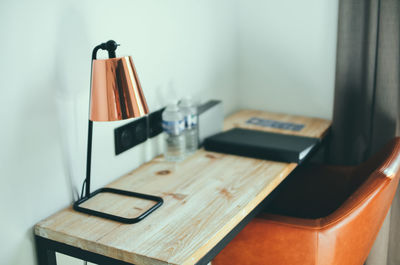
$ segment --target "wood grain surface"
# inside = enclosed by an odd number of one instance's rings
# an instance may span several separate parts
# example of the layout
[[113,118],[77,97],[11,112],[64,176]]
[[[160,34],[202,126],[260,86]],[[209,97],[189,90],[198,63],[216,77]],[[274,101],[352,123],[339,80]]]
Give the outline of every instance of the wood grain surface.
[[[297,165],[222,154],[200,150],[180,163],[166,162],[161,155],[108,185],[110,187],[162,196],[164,204],[152,214],[139,223],[128,225],[115,222],[73,211],[71,207],[64,209],[35,225],[35,233],[40,236],[110,257],[139,265],[160,264],[194,264],[206,254],[272,191]],[[136,215],[151,205],[147,202],[111,194],[104,194],[87,202],[85,207],[131,217]],[[301,118],[303,122],[312,125],[312,129],[305,127],[312,136],[317,137],[324,135],[329,126],[329,122],[305,118]],[[255,112],[240,112],[226,119],[225,128],[241,124],[247,115],[253,115]],[[260,111],[256,115],[263,115]],[[291,118],[285,115],[286,120]]]

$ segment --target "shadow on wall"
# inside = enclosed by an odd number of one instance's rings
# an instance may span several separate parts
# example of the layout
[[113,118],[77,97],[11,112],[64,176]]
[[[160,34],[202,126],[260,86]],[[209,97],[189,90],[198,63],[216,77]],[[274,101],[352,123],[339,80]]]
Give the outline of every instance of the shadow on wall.
[[90,58],[90,51],[85,48],[90,46],[84,20],[82,15],[77,9],[70,6],[62,10],[59,23],[59,27],[56,45],[55,66],[54,73],[56,88],[56,99],[58,112],[60,135],[62,144],[61,148],[63,152],[62,156],[72,201],[77,200],[78,192],[79,182],[83,180],[82,172],[86,155],[85,146],[83,142],[81,130],[87,126],[86,121],[79,112],[79,104],[83,102],[88,102],[90,67],[91,63]]

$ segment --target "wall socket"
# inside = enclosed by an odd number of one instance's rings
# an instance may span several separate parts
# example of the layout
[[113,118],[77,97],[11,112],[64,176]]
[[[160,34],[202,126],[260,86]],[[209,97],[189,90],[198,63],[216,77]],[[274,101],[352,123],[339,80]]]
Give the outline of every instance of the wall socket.
[[149,114],[149,115],[133,121],[129,123],[117,128],[114,130],[115,150],[115,154],[117,155],[141,143],[145,142],[148,138],[152,138],[158,135],[163,132],[162,123],[162,113],[165,108],[163,108]]
[[166,109],[164,108],[161,109],[156,111],[149,114],[148,117],[148,137],[151,138],[152,138],[163,132],[162,123],[162,112]]
[[146,141],[148,137],[147,116],[142,118],[138,119],[131,122],[115,129],[114,131],[115,147],[115,154],[117,155],[137,145]]

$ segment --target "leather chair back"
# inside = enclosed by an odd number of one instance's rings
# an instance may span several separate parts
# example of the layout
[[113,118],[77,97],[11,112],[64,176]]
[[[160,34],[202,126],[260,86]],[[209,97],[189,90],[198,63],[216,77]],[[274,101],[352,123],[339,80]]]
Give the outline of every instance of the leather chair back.
[[369,253],[386,216],[390,208],[399,181],[400,171],[400,138],[397,137],[387,144],[379,153],[360,165],[355,169],[352,179],[354,190],[352,194],[338,209],[328,216],[320,220],[320,230],[318,234],[318,252],[316,264],[326,265],[351,264],[358,265],[363,264]]

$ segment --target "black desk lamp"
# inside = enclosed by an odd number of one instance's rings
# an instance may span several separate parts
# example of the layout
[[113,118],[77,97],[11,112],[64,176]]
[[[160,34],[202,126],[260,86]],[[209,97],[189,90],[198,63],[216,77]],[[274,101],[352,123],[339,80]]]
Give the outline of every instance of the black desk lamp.
[[[115,41],[111,40],[95,47],[92,54],[92,65],[90,103],[88,130],[87,160],[86,177],[82,191],[81,197],[73,204],[73,208],[77,211],[104,218],[124,223],[132,224],[140,221],[162,205],[163,201],[161,197],[111,188],[101,188],[92,193],[90,191],[91,154],[92,144],[93,121],[114,121],[144,116],[149,112],[147,105],[132,58],[129,56],[116,58],[115,51],[119,45]],[[156,202],[153,206],[139,216],[134,218],[127,218],[106,213],[82,207],[80,205],[96,195],[104,192],[139,198]],[[99,49],[108,51],[109,59],[97,60],[96,57]],[[83,188],[85,188],[85,196],[83,196]]]

